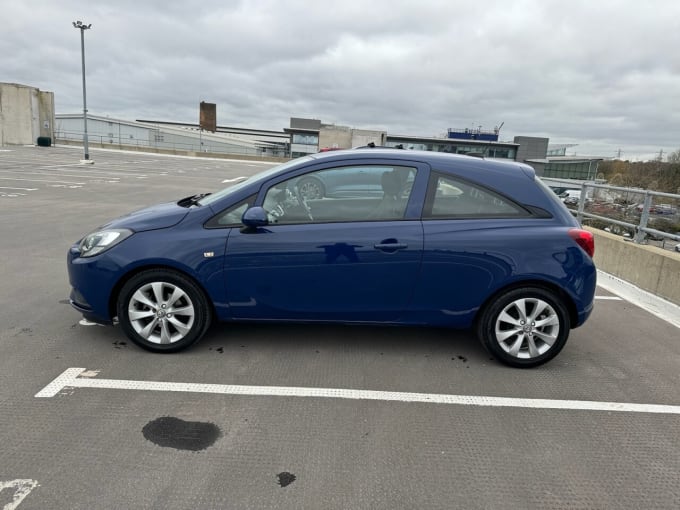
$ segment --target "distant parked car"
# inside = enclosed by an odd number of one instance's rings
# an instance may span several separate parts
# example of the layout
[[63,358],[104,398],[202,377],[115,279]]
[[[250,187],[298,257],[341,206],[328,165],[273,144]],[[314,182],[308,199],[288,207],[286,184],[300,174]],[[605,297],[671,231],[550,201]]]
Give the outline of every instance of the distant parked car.
[[[381,196],[383,192],[381,181],[384,172],[392,169],[378,166],[370,167],[363,165],[352,167],[345,167],[341,169],[332,169],[314,173],[300,180],[297,185],[300,192],[305,199],[310,200],[320,199],[326,197],[335,198],[372,195],[373,196]],[[411,186],[414,177],[404,174],[401,187]]]
[[[108,325],[117,321],[126,335],[141,348],[156,352],[175,352],[190,346],[204,336],[212,321],[317,322],[439,326],[474,330],[481,343],[501,362],[518,367],[537,366],[553,358],[563,349],[571,329],[581,326],[592,313],[595,288],[594,236],[584,229],[528,165],[431,152],[377,149],[334,151],[295,159],[213,194],[194,195],[175,202],[157,205],[113,220],[74,243],[67,254],[72,306],[90,320]],[[314,180],[325,186],[321,197],[303,193],[303,185]],[[381,191],[376,195],[373,188],[376,177]],[[343,197],[339,183],[352,194]]]
[[669,204],[658,204],[655,208],[655,213],[661,215],[673,215],[677,214],[677,208],[676,208]]
[[[649,214],[666,215],[674,215],[678,212],[677,208],[669,204],[658,204],[656,205],[651,205],[649,209]],[[644,204],[636,204],[635,209],[638,213],[642,213],[644,209]]]

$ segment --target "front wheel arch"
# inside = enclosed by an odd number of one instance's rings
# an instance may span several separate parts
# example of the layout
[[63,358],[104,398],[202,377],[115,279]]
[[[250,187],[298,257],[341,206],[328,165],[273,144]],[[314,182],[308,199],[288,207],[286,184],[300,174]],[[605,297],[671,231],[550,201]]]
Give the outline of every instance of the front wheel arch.
[[212,322],[213,316],[212,306],[202,288],[191,278],[178,271],[166,268],[156,268],[138,272],[125,281],[118,294],[117,305],[119,324],[128,338],[140,347],[153,352],[162,353],[171,353],[187,348],[200,340],[208,330]]
[[217,316],[212,300],[204,287],[197,279],[187,272],[176,268],[176,267],[157,264],[137,267],[130,271],[120,278],[114,287],[109,298],[108,307],[109,315],[111,319],[117,316],[117,303],[120,296],[120,292],[127,282],[139,274],[151,270],[162,270],[177,273],[189,279],[199,288],[210,307],[210,314],[212,318]]

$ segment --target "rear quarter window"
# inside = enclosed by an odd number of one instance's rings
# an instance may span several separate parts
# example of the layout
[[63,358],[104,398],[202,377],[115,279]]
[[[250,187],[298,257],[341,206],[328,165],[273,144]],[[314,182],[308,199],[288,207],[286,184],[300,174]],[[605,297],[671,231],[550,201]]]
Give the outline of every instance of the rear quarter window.
[[448,175],[434,172],[431,177],[428,187],[427,197],[423,213],[423,218],[436,219],[477,218],[504,218],[525,217],[532,216],[528,210],[506,197],[495,191]]

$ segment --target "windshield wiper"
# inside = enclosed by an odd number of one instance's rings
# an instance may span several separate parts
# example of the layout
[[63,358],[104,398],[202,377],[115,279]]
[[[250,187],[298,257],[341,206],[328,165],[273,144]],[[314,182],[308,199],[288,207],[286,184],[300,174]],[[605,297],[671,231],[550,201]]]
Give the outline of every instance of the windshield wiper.
[[178,205],[182,207],[189,207],[196,204],[199,200],[211,194],[212,193],[202,193],[204,194],[199,194],[187,197],[182,199],[177,202]]

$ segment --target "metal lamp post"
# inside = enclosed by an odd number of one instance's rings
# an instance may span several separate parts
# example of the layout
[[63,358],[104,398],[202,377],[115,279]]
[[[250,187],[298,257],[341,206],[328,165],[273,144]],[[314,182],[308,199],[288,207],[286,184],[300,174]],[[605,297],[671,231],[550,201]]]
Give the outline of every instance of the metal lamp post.
[[81,49],[82,71],[83,108],[84,134],[83,132],[84,158],[83,163],[94,163],[89,157],[88,137],[87,128],[87,116],[86,93],[85,64],[84,35],[84,31],[91,28],[91,24],[85,24],[80,21],[77,21],[72,23],[74,27],[80,30],[81,38]]

